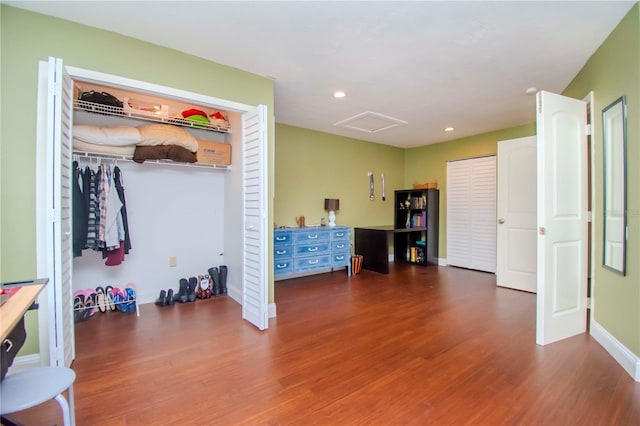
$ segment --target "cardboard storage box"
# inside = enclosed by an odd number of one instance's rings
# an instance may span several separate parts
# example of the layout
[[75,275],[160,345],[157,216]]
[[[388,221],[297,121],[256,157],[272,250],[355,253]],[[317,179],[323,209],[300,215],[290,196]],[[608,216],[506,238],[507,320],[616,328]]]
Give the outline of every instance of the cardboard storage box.
[[231,165],[231,145],[229,144],[204,140],[198,140],[197,162],[202,163],[225,165]]

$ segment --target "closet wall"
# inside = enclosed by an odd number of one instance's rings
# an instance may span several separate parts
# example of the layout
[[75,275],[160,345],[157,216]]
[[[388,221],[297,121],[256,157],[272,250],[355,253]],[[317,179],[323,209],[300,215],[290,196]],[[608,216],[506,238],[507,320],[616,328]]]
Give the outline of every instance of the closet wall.
[[[233,166],[228,170],[192,165],[169,164],[150,162],[139,164],[129,160],[87,157],[77,154],[75,158],[83,170],[87,165],[97,171],[100,162],[109,165],[117,165],[122,172],[131,242],[132,248],[121,265],[107,267],[101,253],[88,249],[82,250],[82,256],[73,259],[73,291],[101,286],[132,287],[136,289],[139,303],[154,302],[161,289],[178,288],[179,279],[206,273],[208,268],[225,264],[224,249],[225,229],[225,205],[229,203],[229,182]],[[207,112],[210,108],[113,88],[78,82],[78,92],[89,90],[106,91],[121,100],[128,96],[140,100],[169,105],[171,113],[198,106]],[[137,126],[152,123],[148,121],[126,117],[117,117],[74,110],[73,123],[107,127],[120,125]],[[240,114],[225,111],[231,126],[230,134],[193,129],[188,129],[196,138],[230,143],[233,150],[240,150]],[[176,267],[170,264],[171,256],[177,259]]]

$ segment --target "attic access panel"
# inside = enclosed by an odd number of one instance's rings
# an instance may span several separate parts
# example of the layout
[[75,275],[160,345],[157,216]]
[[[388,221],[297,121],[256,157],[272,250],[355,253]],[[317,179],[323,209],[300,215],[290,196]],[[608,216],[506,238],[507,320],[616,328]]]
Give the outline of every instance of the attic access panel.
[[369,111],[367,111],[341,121],[334,123],[334,126],[356,130],[372,134],[399,126],[408,124],[408,122],[378,113]]

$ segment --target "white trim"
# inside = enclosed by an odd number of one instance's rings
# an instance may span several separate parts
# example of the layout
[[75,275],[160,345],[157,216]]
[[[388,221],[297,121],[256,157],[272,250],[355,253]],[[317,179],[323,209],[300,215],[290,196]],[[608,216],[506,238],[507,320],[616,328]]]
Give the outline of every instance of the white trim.
[[394,261],[394,255],[395,254],[392,253],[388,254],[388,261],[389,263],[393,263]]
[[[36,196],[35,202],[36,212],[36,277],[48,277],[48,250],[49,244],[47,238],[47,186],[48,169],[46,149],[47,127],[48,68],[50,64],[46,61],[39,61],[38,70],[36,129],[37,134],[35,154],[36,168],[35,184]],[[53,305],[54,295],[52,282],[50,282],[41,293],[38,298],[39,307],[38,314],[38,334],[40,353],[39,357],[44,361],[43,365],[49,365],[50,356],[49,351],[50,339],[53,335],[50,331],[49,327],[51,315],[48,307]]]
[[620,342],[601,325],[596,321],[592,319],[590,333],[593,337],[625,370],[636,382],[640,382],[640,358],[636,355]]
[[595,240],[596,242],[595,225],[597,216],[596,211],[597,202],[595,188],[595,184],[596,178],[595,173],[596,169],[595,164],[595,127],[594,92],[590,91],[583,99],[587,104],[589,110],[590,122],[590,134],[588,137],[590,141],[590,157],[591,163],[589,167],[591,175],[590,177],[591,187],[591,204],[590,208],[591,214],[591,224],[590,228],[591,232],[589,237],[591,242],[590,246],[591,250],[589,254],[591,269],[589,272],[590,280],[590,299],[589,330],[593,329],[595,314],[595,302],[594,291],[596,283],[595,277],[596,261]]
[[438,266],[447,266],[447,259],[445,258],[438,258]]

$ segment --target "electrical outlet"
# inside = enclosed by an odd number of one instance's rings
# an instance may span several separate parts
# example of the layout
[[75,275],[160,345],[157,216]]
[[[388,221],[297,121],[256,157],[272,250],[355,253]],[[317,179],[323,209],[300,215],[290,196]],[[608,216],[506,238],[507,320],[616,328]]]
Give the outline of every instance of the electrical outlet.
[[169,266],[172,267],[176,267],[177,265],[177,256],[172,256],[170,257],[169,258]]

